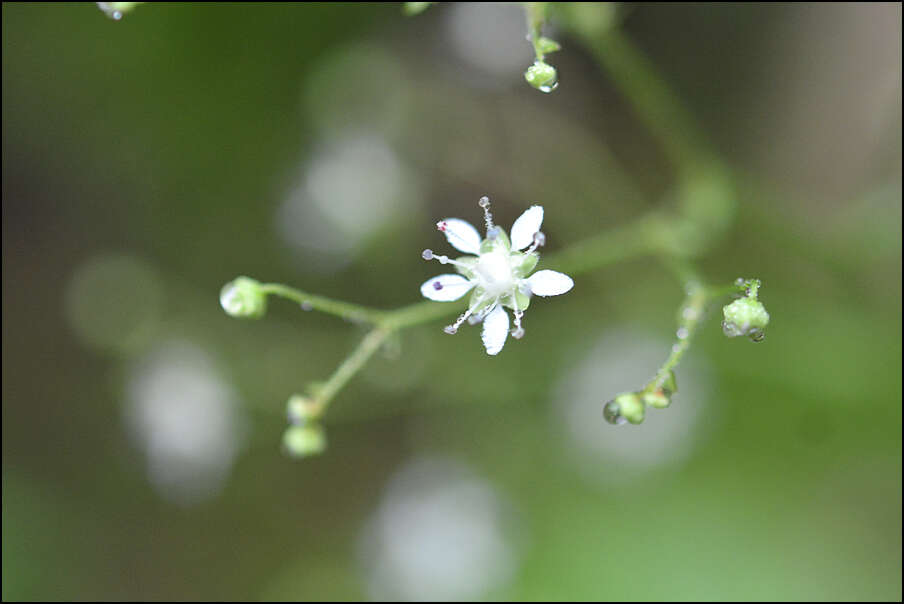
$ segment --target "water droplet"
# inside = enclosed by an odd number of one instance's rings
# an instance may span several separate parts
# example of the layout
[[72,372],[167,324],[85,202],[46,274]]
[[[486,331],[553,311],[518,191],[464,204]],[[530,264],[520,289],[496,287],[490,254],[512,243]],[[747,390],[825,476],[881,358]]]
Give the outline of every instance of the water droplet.
[[745,283],[745,279],[740,277],[735,280],[734,284],[739,287],[744,285]]
[[433,254],[432,250],[428,249],[424,249],[422,253],[422,258],[425,260],[429,260],[433,259]]
[[751,340],[756,343],[761,342],[765,339],[765,333],[763,330],[754,328],[749,331],[748,335]]
[[480,207],[485,208],[489,207],[490,203],[490,199],[486,196],[484,196],[480,198],[478,203]]
[[736,324],[727,321],[723,321],[722,324],[723,333],[729,337],[736,337],[744,334],[743,333]]
[[685,327],[681,327],[677,330],[676,335],[678,339],[682,340],[686,339],[689,335],[689,330]]
[[698,319],[698,312],[695,308],[691,307],[685,307],[682,312],[682,318],[688,321],[692,321]]
[[675,345],[674,343],[671,349],[673,353],[676,353],[680,351],[681,347],[680,345],[676,343]]
[[556,81],[551,84],[543,85],[539,86],[537,89],[545,93],[550,93],[558,88],[559,83]]
[[516,339],[520,339],[524,336],[525,332],[524,328],[518,327],[511,332],[512,337]]
[[606,403],[603,409],[603,418],[609,423],[615,425],[623,425],[628,421],[621,414],[620,405],[613,400]]
[[300,305],[302,310],[305,311],[311,311],[313,310],[313,306],[310,302],[306,301],[303,301]]
[[449,326],[444,327],[444,332],[451,335],[456,333],[457,332],[457,328],[453,325],[449,325]]

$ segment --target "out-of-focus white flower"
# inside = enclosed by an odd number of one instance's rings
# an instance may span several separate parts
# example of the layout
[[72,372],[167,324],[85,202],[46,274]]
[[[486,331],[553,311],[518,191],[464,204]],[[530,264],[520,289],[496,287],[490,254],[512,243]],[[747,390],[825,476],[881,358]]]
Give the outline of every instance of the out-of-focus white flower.
[[442,264],[452,264],[460,274],[444,274],[436,276],[422,284],[421,292],[424,297],[437,301],[455,301],[473,289],[468,309],[452,324],[444,328],[446,333],[454,334],[466,319],[472,324],[483,321],[482,339],[488,355],[496,355],[501,351],[509,332],[510,322],[505,307],[512,309],[514,317],[514,327],[511,331],[512,336],[520,339],[525,334],[520,322],[532,295],[549,296],[563,294],[572,289],[573,281],[568,275],[550,270],[542,270],[530,275],[540,259],[536,249],[545,244],[545,236],[540,230],[544,212],[542,206],[533,205],[512,224],[511,241],[502,228],[493,224],[488,197],[482,197],[478,203],[484,210],[487,236],[482,240],[479,233],[469,222],[456,218],[448,218],[437,222],[437,229],[445,234],[450,244],[458,250],[470,255],[454,259],[425,250],[421,256],[426,260],[436,259]]

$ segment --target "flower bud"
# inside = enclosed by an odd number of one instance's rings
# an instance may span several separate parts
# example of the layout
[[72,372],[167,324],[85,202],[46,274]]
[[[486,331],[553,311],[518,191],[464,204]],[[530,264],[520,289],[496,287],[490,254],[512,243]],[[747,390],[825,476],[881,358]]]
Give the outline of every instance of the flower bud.
[[288,399],[287,406],[287,414],[289,422],[296,425],[304,424],[316,418],[319,409],[315,401],[311,398],[306,396],[295,394]]
[[104,12],[109,18],[116,20],[120,20],[124,14],[131,11],[138,5],[145,2],[97,2],[98,8]]
[[239,318],[261,318],[266,312],[266,294],[262,291],[261,284],[256,280],[246,277],[239,277],[222,287],[220,298],[220,303],[225,312],[231,316]]
[[670,396],[665,393],[663,389],[658,389],[651,392],[644,393],[642,399],[645,404],[657,408],[665,408],[669,406],[671,402]]
[[755,341],[760,341],[764,336],[764,330],[769,322],[769,315],[762,303],[753,296],[738,299],[723,307],[723,331],[727,337],[735,337],[744,335],[749,336]]
[[538,60],[526,70],[524,75],[527,82],[533,87],[543,92],[551,92],[558,86],[556,69],[543,61]]
[[626,420],[631,423],[636,424],[642,423],[645,415],[645,408],[644,404],[637,393],[624,393],[619,395],[613,400],[605,404],[603,411],[603,415],[607,422],[614,424],[621,424]]
[[283,445],[287,453],[291,456],[297,458],[305,457],[322,453],[326,447],[326,439],[324,429],[318,424],[309,424],[302,426],[290,426],[285,432],[283,436]]

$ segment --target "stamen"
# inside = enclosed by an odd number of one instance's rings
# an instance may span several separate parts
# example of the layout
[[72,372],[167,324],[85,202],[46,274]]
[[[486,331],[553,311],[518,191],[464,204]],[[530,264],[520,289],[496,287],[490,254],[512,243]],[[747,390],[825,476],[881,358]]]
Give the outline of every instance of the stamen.
[[486,196],[482,196],[478,202],[478,205],[484,210],[487,233],[489,238],[495,238],[490,236],[490,232],[494,227],[492,216],[489,210],[490,204],[490,199]]
[[526,252],[527,253],[531,253],[535,251],[539,247],[545,245],[545,235],[541,231],[537,231],[533,237],[533,242]]
[[517,303],[513,295],[513,300],[515,304],[514,313],[514,322],[515,328],[511,331],[511,335],[516,339],[520,339],[524,336],[525,332],[521,325],[521,320],[523,316],[523,311],[517,308]]
[[445,333],[451,334],[455,334],[460,326],[467,320],[471,317],[475,309],[483,303],[484,299],[482,297],[477,303],[470,307],[461,315],[458,318],[453,324],[445,327],[444,329]]
[[447,256],[443,255],[435,255],[431,250],[427,249],[422,252],[422,258],[426,260],[436,260],[443,264],[450,264],[461,267],[466,269],[470,268],[468,265],[457,260],[451,259]]

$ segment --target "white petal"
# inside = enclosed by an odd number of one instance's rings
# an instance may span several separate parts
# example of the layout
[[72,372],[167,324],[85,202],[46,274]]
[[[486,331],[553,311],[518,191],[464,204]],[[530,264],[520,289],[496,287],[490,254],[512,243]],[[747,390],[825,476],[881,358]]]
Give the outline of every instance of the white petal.
[[464,278],[463,276],[455,274],[443,274],[430,279],[421,285],[421,292],[424,297],[436,301],[453,301],[462,297],[473,287],[473,283]]
[[470,224],[463,220],[455,218],[447,218],[437,223],[438,230],[444,232],[450,244],[458,250],[466,253],[478,255],[480,250],[481,237],[476,229]]
[[482,339],[488,355],[496,355],[502,350],[505,341],[509,332],[509,317],[501,305],[497,305],[486,317],[483,322]]
[[520,250],[529,246],[533,241],[534,234],[539,231],[543,220],[544,211],[542,206],[534,205],[524,212],[514,223],[511,230],[511,241],[513,250]]
[[574,284],[572,279],[569,276],[559,272],[550,270],[541,270],[530,276],[527,281],[533,294],[544,296],[550,296],[563,294],[571,290]]

